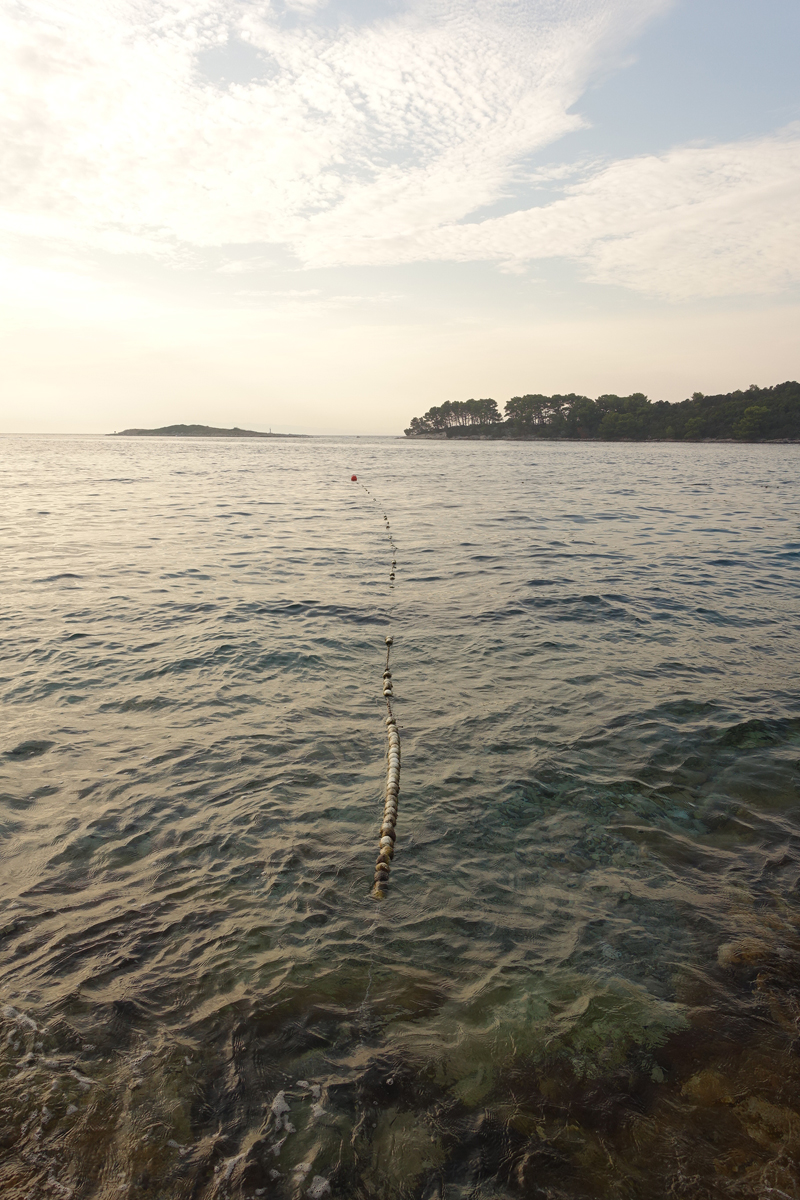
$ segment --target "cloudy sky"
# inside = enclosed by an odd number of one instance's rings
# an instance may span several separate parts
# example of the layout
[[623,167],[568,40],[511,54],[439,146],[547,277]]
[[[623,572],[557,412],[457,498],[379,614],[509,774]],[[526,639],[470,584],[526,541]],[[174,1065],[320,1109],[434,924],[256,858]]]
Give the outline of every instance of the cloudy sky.
[[517,392],[646,392],[655,400],[771,383],[800,376],[800,6],[793,0],[44,0],[0,0],[0,308],[3,384],[0,430],[87,432],[186,421],[312,432],[395,433],[433,403],[491,395],[501,405]]

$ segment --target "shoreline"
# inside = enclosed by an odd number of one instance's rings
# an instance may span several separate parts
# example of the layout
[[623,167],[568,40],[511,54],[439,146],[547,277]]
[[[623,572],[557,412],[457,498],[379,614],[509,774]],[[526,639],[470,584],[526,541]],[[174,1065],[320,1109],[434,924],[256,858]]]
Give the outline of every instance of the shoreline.
[[307,438],[314,435],[265,432],[242,429],[235,427],[229,429],[200,425],[177,424],[153,429],[131,428],[106,434],[107,437],[151,437],[174,438],[225,438],[229,439],[248,438]]

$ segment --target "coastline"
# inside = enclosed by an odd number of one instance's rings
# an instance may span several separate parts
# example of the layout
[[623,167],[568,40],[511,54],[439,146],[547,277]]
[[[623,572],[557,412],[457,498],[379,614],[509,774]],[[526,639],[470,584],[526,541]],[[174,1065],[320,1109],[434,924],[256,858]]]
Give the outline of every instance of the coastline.
[[305,438],[313,435],[265,432],[241,429],[235,426],[230,429],[199,425],[181,425],[163,426],[155,429],[131,428],[104,435],[110,437],[217,438]]

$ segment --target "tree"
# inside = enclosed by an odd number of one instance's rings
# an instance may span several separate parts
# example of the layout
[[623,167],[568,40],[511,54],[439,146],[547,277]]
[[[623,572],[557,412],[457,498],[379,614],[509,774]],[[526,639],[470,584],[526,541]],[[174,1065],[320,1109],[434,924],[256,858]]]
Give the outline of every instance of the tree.
[[746,408],[741,419],[737,422],[733,429],[733,437],[742,440],[753,440],[760,435],[769,416],[769,409],[763,405],[755,405]]
[[545,409],[548,403],[549,398],[540,394],[532,394],[523,396],[512,397],[505,405],[505,411],[507,418],[523,429],[530,429],[543,423]]
[[512,397],[505,405],[504,421],[493,399],[449,401],[412,420],[406,433],[410,436],[442,431],[451,436],[551,437],[651,440],[679,440],[736,438],[744,441],[768,438],[800,440],[800,384],[794,380],[762,389],[753,384],[747,389],[711,396],[698,392],[678,403],[652,402],[643,392],[627,395],[603,394],[595,400],[575,394],[558,395],[528,394]]
[[688,440],[694,440],[698,439],[702,436],[705,429],[705,418],[702,416],[697,416],[689,419],[685,427],[684,437]]

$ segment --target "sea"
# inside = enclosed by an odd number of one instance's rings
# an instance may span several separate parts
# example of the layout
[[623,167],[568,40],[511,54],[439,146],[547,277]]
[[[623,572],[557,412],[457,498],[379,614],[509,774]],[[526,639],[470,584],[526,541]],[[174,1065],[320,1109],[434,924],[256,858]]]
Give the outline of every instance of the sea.
[[[10,436],[2,437],[0,835],[0,1193],[5,1200],[337,1200],[607,1200],[797,1198],[800,1189],[800,447],[789,445],[442,441],[395,438],[219,439]],[[371,894],[386,779],[386,707],[381,687],[388,635],[402,760],[395,854],[384,900]]]

